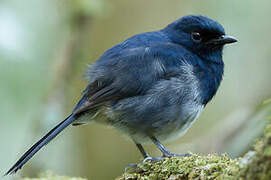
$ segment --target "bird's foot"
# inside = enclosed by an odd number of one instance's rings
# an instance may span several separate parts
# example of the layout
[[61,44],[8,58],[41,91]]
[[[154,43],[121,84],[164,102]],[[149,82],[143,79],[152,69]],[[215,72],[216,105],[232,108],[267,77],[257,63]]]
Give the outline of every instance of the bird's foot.
[[166,157],[161,156],[163,157],[149,157],[151,156],[147,157],[143,160],[143,164],[148,161],[152,162],[156,162],[161,160],[165,158]]
[[159,157],[153,157],[149,156],[144,159],[142,163],[140,163],[130,164],[125,167],[125,172],[137,172],[138,170],[138,165],[143,165],[147,162],[156,162],[166,158],[177,157],[187,157],[193,155],[190,153],[180,154],[176,154],[168,152],[169,153],[164,153],[163,156]]
[[166,157],[151,157],[149,156],[145,158],[142,163],[140,163],[130,164],[125,167],[125,172],[137,172],[138,166],[139,165],[144,165],[144,163],[149,162],[156,162],[161,160],[165,158]]
[[179,154],[172,153],[168,152],[164,153],[163,156],[165,158],[178,157],[187,157],[193,155],[191,153]]
[[130,164],[126,166],[124,171],[127,172],[135,172],[138,167],[138,165],[142,165],[145,163],[137,163],[133,164]]

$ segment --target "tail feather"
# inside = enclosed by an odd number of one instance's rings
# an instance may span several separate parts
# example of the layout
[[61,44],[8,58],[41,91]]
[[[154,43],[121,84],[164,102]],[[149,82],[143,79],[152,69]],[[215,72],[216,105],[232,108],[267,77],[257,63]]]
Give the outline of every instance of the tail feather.
[[43,137],[36,143],[26,152],[23,155],[7,172],[5,175],[9,175],[15,173],[20,169],[21,169],[24,164],[36,153],[44,146],[48,143],[54,138],[64,129],[69,125],[76,119],[72,113],[70,116],[69,116],[55,127]]

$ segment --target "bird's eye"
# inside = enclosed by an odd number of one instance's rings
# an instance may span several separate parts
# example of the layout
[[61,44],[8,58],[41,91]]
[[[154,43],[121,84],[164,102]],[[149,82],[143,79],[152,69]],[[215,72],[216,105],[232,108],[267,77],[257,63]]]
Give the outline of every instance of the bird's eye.
[[202,39],[201,34],[197,32],[192,32],[191,36],[192,40],[194,40],[196,42],[200,42]]

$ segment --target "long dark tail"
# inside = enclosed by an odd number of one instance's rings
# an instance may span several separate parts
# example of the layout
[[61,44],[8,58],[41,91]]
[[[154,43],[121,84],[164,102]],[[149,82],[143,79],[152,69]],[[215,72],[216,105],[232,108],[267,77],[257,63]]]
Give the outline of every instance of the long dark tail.
[[43,137],[36,143],[25,153],[23,155],[7,172],[5,175],[9,175],[15,173],[20,169],[21,169],[24,164],[36,153],[45,145],[51,141],[54,138],[64,129],[69,125],[76,119],[72,113],[70,116],[69,116],[55,127]]

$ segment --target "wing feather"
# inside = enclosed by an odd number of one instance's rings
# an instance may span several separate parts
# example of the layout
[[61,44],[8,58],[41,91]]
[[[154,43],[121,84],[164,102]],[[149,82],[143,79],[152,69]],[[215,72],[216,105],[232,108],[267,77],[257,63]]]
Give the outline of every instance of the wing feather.
[[107,61],[105,60],[106,56],[102,56],[102,59],[97,60],[96,63],[89,67],[88,74],[90,81],[90,83],[83,93],[83,102],[81,102],[80,106],[77,105],[74,111],[76,114],[84,112],[98,105],[111,101],[129,97],[142,95],[148,91],[153,85],[153,84],[162,79],[170,78],[172,71],[176,74],[176,65],[181,64],[181,60],[176,54],[182,55],[182,53],[176,53],[177,50],[183,51],[185,49],[178,45],[170,43],[162,43],[160,44],[155,44],[154,46],[142,47],[127,49],[117,56],[110,56]]

